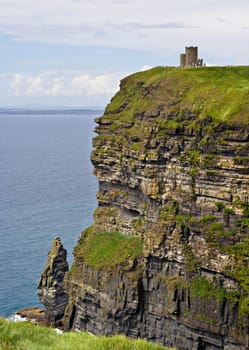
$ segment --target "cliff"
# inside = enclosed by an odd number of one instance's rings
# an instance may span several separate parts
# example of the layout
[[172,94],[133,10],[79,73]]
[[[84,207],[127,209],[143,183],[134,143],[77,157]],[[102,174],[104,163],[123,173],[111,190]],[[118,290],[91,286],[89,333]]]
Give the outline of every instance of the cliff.
[[94,225],[83,232],[74,251],[74,264],[65,279],[69,300],[65,313],[64,322],[66,328],[86,330],[96,334],[110,334],[122,333],[134,338],[138,337],[183,349],[228,349],[248,349],[249,313],[249,207],[248,201],[249,177],[249,67],[219,67],[183,69],[159,67],[130,76],[121,81],[120,90],[106,108],[104,115],[96,120],[97,124],[92,159],[95,173],[99,182],[98,207],[94,214]]

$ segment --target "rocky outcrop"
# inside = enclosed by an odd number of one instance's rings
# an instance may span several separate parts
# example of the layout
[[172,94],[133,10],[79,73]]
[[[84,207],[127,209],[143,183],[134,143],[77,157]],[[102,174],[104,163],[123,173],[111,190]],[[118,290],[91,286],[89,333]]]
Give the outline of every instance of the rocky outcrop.
[[110,334],[123,333],[131,337],[141,337],[183,350],[218,349],[235,350],[248,349],[249,313],[249,206],[248,202],[249,184],[249,150],[248,67],[190,69],[158,68],[131,76],[122,81],[120,90],[107,107],[103,116],[95,121],[98,123],[92,156],[95,173],[99,181],[98,206],[94,214],[94,225],[82,233],[74,252],[74,265],[64,279],[69,298],[63,322],[66,328],[86,330],[96,334]]
[[40,302],[45,305],[45,318],[48,324],[57,325],[59,321],[64,315],[65,308],[68,302],[68,296],[65,291],[63,282],[65,273],[68,271],[68,265],[66,257],[67,253],[63,246],[59,237],[56,237],[53,241],[52,247],[48,254],[48,260],[44,269],[41,276],[38,288],[38,294]]
[[26,308],[20,309],[16,311],[16,315],[20,316],[22,320],[26,320],[32,322],[32,323],[44,326],[48,326],[50,325],[46,316],[45,315],[44,309],[43,309],[36,307],[28,307]]

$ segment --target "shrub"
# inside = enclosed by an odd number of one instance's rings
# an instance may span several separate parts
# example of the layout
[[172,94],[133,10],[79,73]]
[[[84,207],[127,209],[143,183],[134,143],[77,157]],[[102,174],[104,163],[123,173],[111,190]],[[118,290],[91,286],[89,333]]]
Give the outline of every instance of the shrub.
[[219,211],[223,210],[225,206],[223,202],[215,202],[215,204],[217,208]]
[[234,215],[235,213],[233,209],[229,208],[224,208],[224,213],[231,215]]

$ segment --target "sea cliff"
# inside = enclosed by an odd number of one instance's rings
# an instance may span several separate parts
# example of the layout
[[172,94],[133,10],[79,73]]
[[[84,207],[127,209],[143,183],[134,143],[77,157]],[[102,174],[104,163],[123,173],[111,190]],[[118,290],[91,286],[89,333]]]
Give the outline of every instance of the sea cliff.
[[92,161],[95,174],[99,182],[98,207],[94,214],[94,225],[83,232],[74,251],[74,263],[64,280],[69,299],[63,321],[66,329],[79,329],[106,335],[121,333],[133,338],[138,337],[186,350],[201,349],[247,349],[249,345],[249,205],[248,201],[249,187],[249,67],[208,67],[187,69],[160,67],[132,75],[121,81],[120,89],[106,108],[103,116],[97,119],[96,136],[93,141]]

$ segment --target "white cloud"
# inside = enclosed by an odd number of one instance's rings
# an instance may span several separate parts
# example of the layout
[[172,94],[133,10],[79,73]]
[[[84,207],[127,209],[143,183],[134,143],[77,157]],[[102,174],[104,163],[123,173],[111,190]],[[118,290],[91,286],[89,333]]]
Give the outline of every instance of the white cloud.
[[21,73],[18,73],[17,75],[16,73],[13,79],[10,83],[10,89],[15,96],[19,97],[21,94],[23,81],[23,77]]
[[[43,90],[43,80],[41,76],[33,77],[35,76],[29,76],[26,78],[27,80],[27,85],[25,93],[28,95],[39,94],[41,94]],[[25,76],[24,78],[23,76],[23,80],[25,80]],[[20,96],[20,93],[19,94]]]
[[10,74],[7,78],[5,74],[5,84],[7,79],[9,88],[8,95],[20,99],[38,101],[46,100],[46,98],[51,98],[55,101],[67,97],[71,97],[78,98],[79,103],[83,105],[88,98],[92,98],[97,101],[101,101],[101,98],[111,97],[118,90],[120,79],[126,75],[125,73],[115,72],[109,72],[102,74],[92,74],[76,71],[62,71],[60,72],[52,71],[38,73],[37,74],[23,73]]

